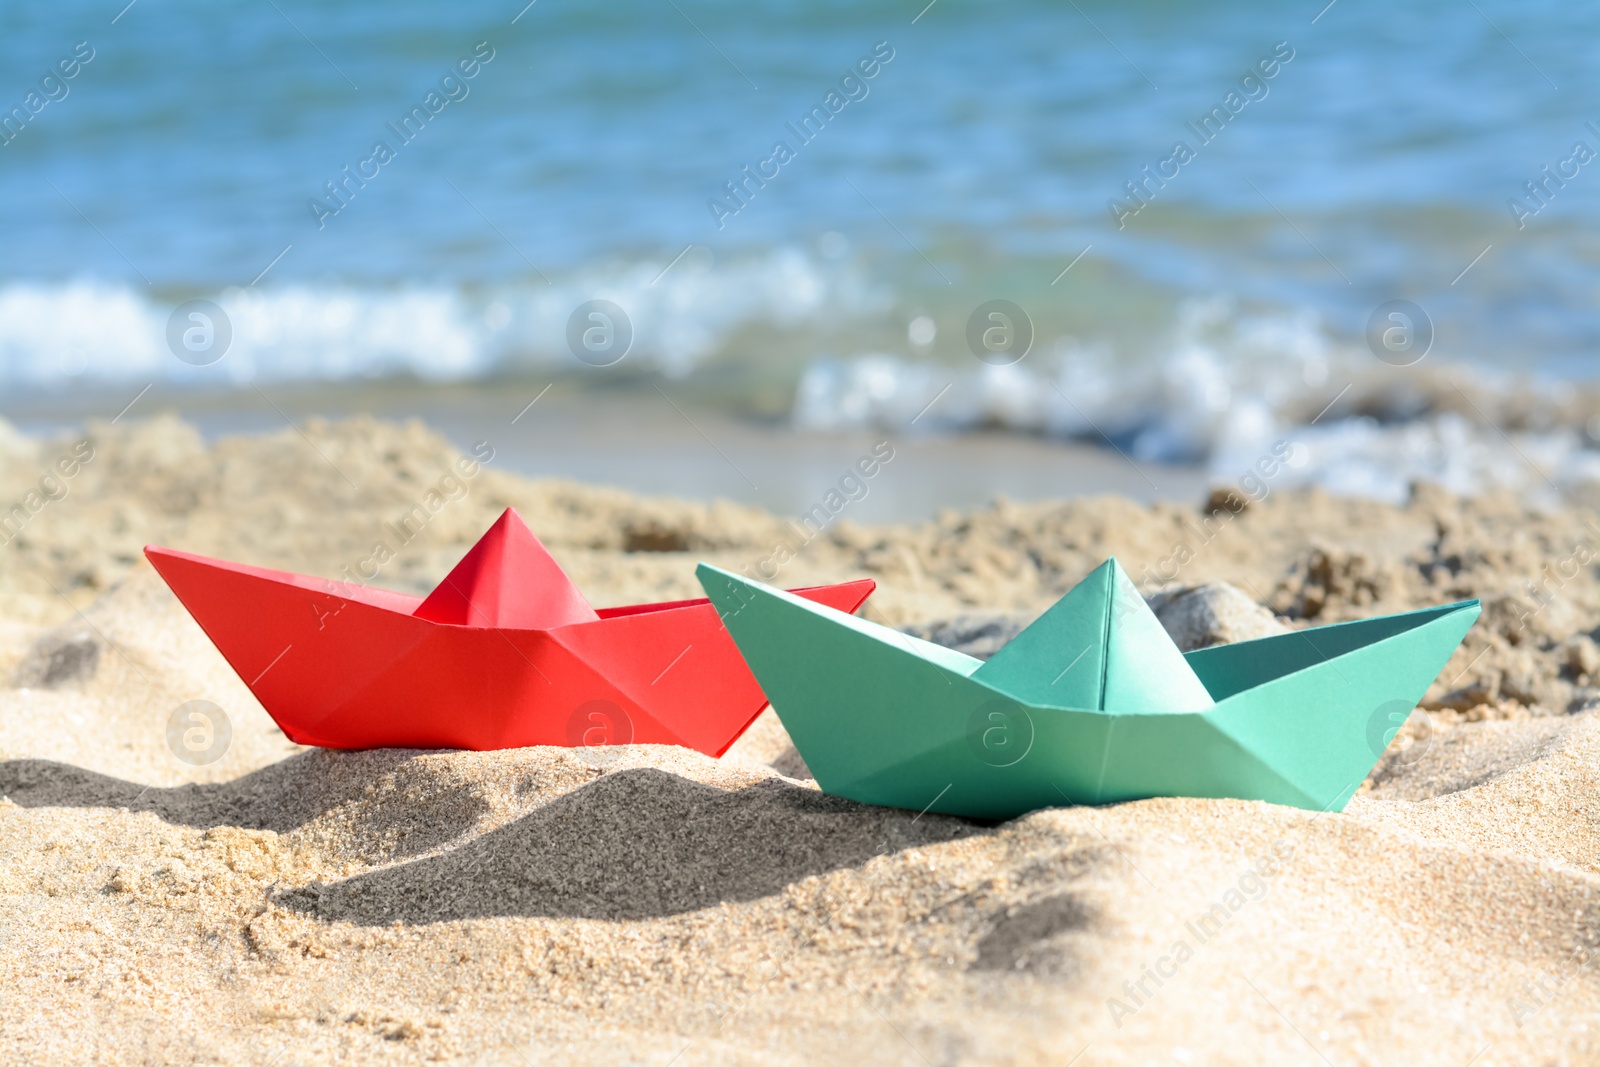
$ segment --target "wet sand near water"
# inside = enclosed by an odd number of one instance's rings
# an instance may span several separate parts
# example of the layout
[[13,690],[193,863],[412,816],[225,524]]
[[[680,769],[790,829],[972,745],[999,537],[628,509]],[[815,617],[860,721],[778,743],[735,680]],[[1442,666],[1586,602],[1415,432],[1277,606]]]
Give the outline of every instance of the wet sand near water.
[[[701,501],[727,499],[798,517],[818,503],[861,458],[886,441],[896,458],[848,507],[848,514],[860,523],[930,519],[942,508],[983,508],[999,495],[1019,500],[1055,499],[1114,492],[1139,501],[1204,499],[1208,479],[1202,467],[1136,462],[1104,447],[999,430],[951,436],[919,432],[860,430],[819,432],[796,429],[780,410],[732,410],[714,397],[671,382],[598,391],[571,379],[555,378],[484,384],[381,383],[305,388],[272,387],[225,394],[181,394],[152,389],[133,408],[138,416],[180,409],[209,442],[231,433],[273,433],[310,417],[345,418],[364,412],[395,421],[418,417],[465,452],[481,440],[495,447],[498,469],[531,477],[558,478]],[[134,395],[135,389],[0,403],[0,415],[35,436],[61,434],[91,418],[111,419]]]

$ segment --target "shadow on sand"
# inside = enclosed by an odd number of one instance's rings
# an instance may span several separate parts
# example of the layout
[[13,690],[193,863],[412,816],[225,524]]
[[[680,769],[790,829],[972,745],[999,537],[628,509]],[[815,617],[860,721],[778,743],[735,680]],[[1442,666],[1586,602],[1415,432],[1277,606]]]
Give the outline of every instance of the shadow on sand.
[[412,924],[496,916],[542,916],[626,920],[674,915],[726,902],[744,902],[771,895],[805,878],[913,847],[984,832],[965,820],[868,807],[771,778],[732,793],[656,769],[628,769],[607,774],[510,823],[442,853],[326,885],[314,885],[282,894],[280,904],[321,918],[365,925]]
[[[167,822],[204,830],[222,826],[287,833],[343,808],[348,810],[349,831],[359,836],[354,852],[380,860],[427,852],[473,829],[489,805],[472,782],[451,780],[420,759],[428,752],[394,749],[354,753],[320,750],[301,753],[228,782],[151,787],[54,761],[27,759],[0,762],[0,793],[21,807],[109,808],[152,813]],[[374,793],[372,783],[381,782],[389,788]],[[419,804],[411,801],[419,791],[423,798]]]
[[[276,893],[280,905],[323,919],[364,925],[415,924],[496,916],[545,916],[624,920],[680,914],[725,902],[745,902],[781,892],[796,881],[910,848],[988,832],[983,823],[862,805],[774,778],[732,792],[657,769],[635,768],[608,772],[489,832],[472,834],[489,805],[472,779],[442,781],[417,762],[420,752],[388,750],[364,753],[308,752],[227,782],[155,789],[49,760],[17,760],[0,763],[0,792],[22,807],[100,807],[153,813],[171,823],[205,829],[225,826],[288,832],[330,817],[372,863],[405,860],[332,884],[314,883]],[[373,794],[368,785],[386,776],[406,781]],[[351,760],[368,763],[352,774]]]

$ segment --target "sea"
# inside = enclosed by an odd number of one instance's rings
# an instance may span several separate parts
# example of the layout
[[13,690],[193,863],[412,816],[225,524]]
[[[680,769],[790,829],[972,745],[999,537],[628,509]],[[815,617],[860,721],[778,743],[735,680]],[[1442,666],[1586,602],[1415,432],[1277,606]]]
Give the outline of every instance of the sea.
[[[1600,8],[1545,0],[1102,2],[1095,0],[766,0],[471,0],[448,4],[400,0],[62,0],[0,7],[0,415],[26,430],[77,419],[178,409],[216,434],[334,409],[423,414],[470,438],[476,404],[512,437],[564,397],[578,415],[516,453],[523,469],[773,503],[760,489],[740,456],[844,440],[840,460],[889,436],[959,467],[969,496],[1023,477],[1022,495],[1070,491],[1084,480],[1148,496],[1166,470],[1185,493],[1271,468],[1275,483],[1399,501],[1422,479],[1468,494],[1508,489],[1548,503],[1600,481]],[[704,468],[678,482],[641,458],[671,424]],[[615,401],[605,463],[581,429]],[[899,510],[926,513],[936,502],[937,478]],[[820,485],[786,488],[779,503],[803,505]]]

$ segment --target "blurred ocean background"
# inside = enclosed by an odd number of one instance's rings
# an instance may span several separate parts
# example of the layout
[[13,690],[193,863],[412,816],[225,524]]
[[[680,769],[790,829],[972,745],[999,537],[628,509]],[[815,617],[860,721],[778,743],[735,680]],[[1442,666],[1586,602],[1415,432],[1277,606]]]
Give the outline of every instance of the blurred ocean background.
[[[690,480],[639,464],[655,427],[688,425],[738,456],[890,434],[969,465],[973,493],[1001,485],[1000,465],[1026,470],[1019,492],[1057,495],[1091,487],[1190,492],[1202,481],[1231,482],[1285,440],[1293,457],[1276,479],[1395,500],[1420,476],[1466,493],[1501,487],[1546,497],[1599,481],[1600,166],[1572,161],[1578,141],[1600,153],[1600,9],[1545,0],[1141,3],[940,0],[885,3],[671,0],[313,4],[300,0],[65,0],[0,8],[0,116],[24,108],[0,144],[0,414],[26,429],[115,411],[140,389],[216,432],[319,411],[417,412],[468,440],[491,407],[502,437],[524,433],[565,395],[556,437],[590,458],[555,459],[548,435],[515,450],[525,469],[803,506],[814,488],[771,499],[709,451]],[[568,349],[568,317],[597,297],[625,309],[635,337],[624,361],[592,368]],[[996,298],[1024,309],[1035,337],[1026,358],[1005,366],[978,361],[966,340],[973,309]],[[192,298],[221,305],[233,332],[223,359],[191,367],[168,348],[169,316]],[[1375,308],[1410,300],[1431,320],[1432,346],[1415,366],[1378,360],[1365,338]],[[1112,206],[1181,140],[1195,155],[1119,224]],[[739,206],[724,189],[780,141],[795,155]],[[326,189],[383,141],[394,157],[338,201]],[[791,129],[832,91],[852,98],[808,144]],[[1190,128],[1233,92],[1252,97],[1207,144]],[[451,99],[406,143],[391,129],[432,91]],[[81,40],[94,54],[72,79],[40,85]],[[475,50],[494,56],[468,80],[440,81]],[[873,49],[893,57],[860,82],[840,82]],[[1268,80],[1240,81],[1274,51],[1293,55]],[[535,414],[507,422],[548,383],[557,387]],[[32,114],[27,94],[62,94]]]

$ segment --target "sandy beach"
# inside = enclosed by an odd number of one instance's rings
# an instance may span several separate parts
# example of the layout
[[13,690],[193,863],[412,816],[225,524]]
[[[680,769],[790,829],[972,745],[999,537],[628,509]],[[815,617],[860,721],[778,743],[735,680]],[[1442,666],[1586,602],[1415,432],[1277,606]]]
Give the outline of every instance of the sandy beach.
[[[1421,485],[1404,506],[1277,491],[1239,512],[1103,496],[945,511],[929,522],[869,525],[844,515],[779,570],[777,585],[877,578],[867,617],[987,651],[1111,554],[1158,604],[1220,582],[1257,607],[1197,623],[1199,640],[1236,639],[1254,626],[1310,626],[1478,596],[1485,612],[1346,812],[1323,814],[1253,802],[1181,799],[1042,811],[1000,825],[860,805],[820,794],[770,710],[720,761],[677,748],[347,753],[302,749],[287,741],[139,554],[150,543],[333,578],[392,547],[372,584],[426,592],[507,506],[515,506],[596,605],[696,596],[696,560],[745,572],[790,537],[789,516],[514,475],[489,460],[463,478],[457,449],[423,424],[353,419],[207,443],[192,425],[164,417],[39,440],[0,426],[0,509],[23,508],[0,550],[0,1061],[20,1064],[817,1064],[1579,1064],[1600,1062],[1600,685],[1600,526],[1586,509],[1536,510],[1513,495],[1461,498]],[[173,709],[201,698],[226,710],[232,740],[214,763],[185,764],[167,742]],[[389,522],[421,505],[429,515],[420,536],[397,545]]]

